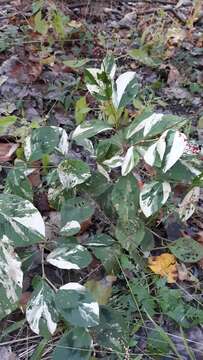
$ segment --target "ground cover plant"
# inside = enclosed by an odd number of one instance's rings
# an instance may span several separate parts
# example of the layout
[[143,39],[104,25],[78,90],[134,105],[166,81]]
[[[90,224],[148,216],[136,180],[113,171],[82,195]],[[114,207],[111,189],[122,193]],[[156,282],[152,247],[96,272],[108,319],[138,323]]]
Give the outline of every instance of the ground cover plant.
[[[113,359],[201,359],[203,350],[200,346],[202,331],[203,313],[201,297],[201,274],[203,254],[201,223],[202,152],[200,144],[202,115],[198,113],[198,119],[167,105],[160,92],[164,85],[163,73],[169,68],[169,83],[175,85],[175,94],[189,90],[179,88],[177,81],[179,73],[174,64],[164,64],[167,51],[176,48],[179,56],[181,51],[179,44],[174,45],[155,34],[149,39],[149,27],[138,41],[138,48],[125,48],[125,56],[117,54],[117,44],[112,50],[104,46],[106,34],[101,33],[96,37],[88,22],[83,22],[69,10],[75,7],[68,6],[68,15],[61,4],[36,1],[27,9],[26,21],[16,18],[14,29],[9,27],[1,34],[2,43],[0,51],[4,54],[11,51],[0,67],[1,115],[0,122],[1,140],[0,144],[1,176],[0,215],[1,228],[0,253],[0,316],[2,331],[0,335],[3,360],[13,356],[20,359],[73,359],[78,360]],[[153,77],[157,70],[160,78],[144,84],[138,66],[131,66],[135,62],[151,69]],[[184,28],[190,38],[200,10],[197,1]],[[185,84],[198,100],[201,86],[195,81]],[[12,55],[13,31],[19,36],[14,46],[20,46],[19,54]],[[158,22],[165,28],[167,21],[164,13],[158,13]],[[20,61],[23,52],[29,60]],[[122,58],[131,60],[123,66]],[[12,43],[5,43],[5,36]],[[192,231],[196,223],[198,231]]]

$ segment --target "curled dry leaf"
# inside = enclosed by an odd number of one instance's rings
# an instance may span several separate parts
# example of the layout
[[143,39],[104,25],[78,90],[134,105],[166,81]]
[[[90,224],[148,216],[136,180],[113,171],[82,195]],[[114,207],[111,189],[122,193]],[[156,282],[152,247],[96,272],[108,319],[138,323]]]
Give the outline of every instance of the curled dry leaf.
[[185,265],[185,264],[182,263],[180,264],[177,263],[178,278],[181,282],[182,281],[197,282],[198,281],[196,277],[192,275]]
[[0,143],[0,161],[1,163],[6,162],[11,160],[13,155],[18,147],[18,144],[12,143]]
[[169,253],[164,253],[158,256],[149,257],[148,261],[148,265],[151,270],[156,274],[166,277],[168,283],[175,283],[177,279],[177,264],[175,256]]

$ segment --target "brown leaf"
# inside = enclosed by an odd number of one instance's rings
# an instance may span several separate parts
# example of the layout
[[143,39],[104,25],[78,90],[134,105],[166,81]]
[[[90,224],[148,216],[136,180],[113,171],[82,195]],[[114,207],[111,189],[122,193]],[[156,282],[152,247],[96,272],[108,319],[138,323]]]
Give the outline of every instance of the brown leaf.
[[30,181],[32,186],[34,187],[38,187],[41,183],[40,170],[41,162],[39,161],[34,161],[33,163],[32,161],[32,166],[36,168],[37,169],[33,171],[28,177],[29,181]]
[[6,162],[12,160],[14,154],[19,145],[15,143],[0,143],[0,161],[1,163]]
[[10,72],[10,76],[15,79],[20,83],[30,84],[36,81],[41,73],[43,67],[41,63],[28,61],[22,62],[18,61],[11,69]]
[[192,275],[187,268],[184,263],[179,264],[177,263],[178,278],[180,281],[184,281],[197,282],[197,278]]
[[12,352],[10,346],[6,347],[7,346],[3,346],[1,347],[0,348],[0,359],[3,360],[17,360],[17,359],[16,355]]

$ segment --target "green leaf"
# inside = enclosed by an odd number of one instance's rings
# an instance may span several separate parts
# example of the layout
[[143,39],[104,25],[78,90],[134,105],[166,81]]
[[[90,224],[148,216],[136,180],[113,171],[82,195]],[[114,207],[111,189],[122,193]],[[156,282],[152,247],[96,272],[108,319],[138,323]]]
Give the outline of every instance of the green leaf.
[[130,174],[128,175],[120,178],[114,186],[113,188],[112,195],[112,201],[114,208],[115,208],[118,215],[122,220],[123,222],[127,222],[135,217],[137,213],[139,204],[139,190],[137,186],[137,182],[134,176]]
[[35,31],[43,35],[45,35],[47,33],[48,29],[48,23],[43,19],[42,18],[42,14],[41,9],[34,17]]
[[65,38],[65,28],[64,17],[63,13],[57,10],[56,9],[53,13],[52,20],[52,25],[54,28],[57,34],[63,39]]
[[53,354],[53,360],[61,360],[65,359],[76,360],[89,360],[91,355],[93,343],[92,339],[87,329],[81,328],[78,327],[73,329],[68,332],[65,332],[63,336],[57,344]]
[[63,155],[67,155],[69,147],[68,137],[64,129],[57,127],[52,126],[39,128],[33,130],[31,136],[28,136],[25,140],[24,150],[26,161],[33,161],[38,160],[43,158],[43,155],[53,153],[51,152],[58,151]]
[[165,173],[178,161],[183,154],[185,150],[187,142],[187,139],[185,135],[177,130],[170,129],[165,131],[156,143],[152,144],[145,153],[144,158],[145,162],[151,166],[161,167],[162,171]]
[[129,71],[119,76],[114,85],[112,100],[115,108],[118,109],[124,107],[125,107],[132,102],[135,97],[137,96],[138,90],[138,83],[136,75],[136,73]]
[[101,68],[109,77],[112,81],[114,79],[117,67],[113,55],[107,55],[104,59],[102,63]]
[[157,67],[161,64],[161,60],[157,59],[153,59],[144,48],[138,48],[140,49],[135,49],[128,51],[128,53],[132,58],[145,65],[153,68],[156,67]]
[[21,262],[19,258],[15,253],[10,240],[6,235],[1,235],[0,242],[0,302],[0,319],[4,318],[5,316],[9,314],[16,309],[19,298],[21,294],[23,279],[23,273],[21,269]]
[[130,173],[133,169],[138,163],[140,159],[139,155],[135,149],[134,146],[131,146],[127,151],[122,163],[121,172],[122,176],[125,176]]
[[170,194],[171,190],[170,184],[167,182],[162,182],[154,181],[148,184],[145,184],[140,193],[140,205],[141,209],[146,217],[148,217],[152,215],[158,211],[166,202]]
[[153,234],[147,229],[145,229],[145,232],[144,237],[140,245],[141,248],[143,252],[151,251],[154,248],[155,244]]
[[33,195],[32,186],[30,182],[27,177],[26,170],[16,168],[10,170],[7,176],[6,181],[4,192],[7,193],[11,193],[15,195],[17,195],[23,198],[28,200],[33,201]]
[[93,197],[98,197],[108,190],[111,185],[103,175],[97,172],[96,172],[82,185],[82,189],[88,193]]
[[69,160],[65,160],[59,164],[57,171],[62,185],[66,188],[69,189],[73,188],[77,185],[81,184],[87,180],[91,175],[89,167],[86,163],[81,160],[77,160],[67,159]]
[[56,310],[54,301],[55,293],[49,285],[45,281],[41,279],[34,291],[30,300],[27,306],[26,313],[26,318],[31,328],[34,333],[39,334],[46,337],[50,334],[54,334],[57,327],[58,315]]
[[90,138],[100,133],[105,131],[112,130],[112,127],[104,122],[99,120],[95,120],[90,123],[83,123],[76,127],[76,128],[72,134],[72,138],[73,140],[77,140],[85,138]]
[[0,117],[0,130],[1,132],[3,127],[3,129],[15,123],[17,119],[18,118],[14,115],[7,115],[9,116]]
[[83,123],[86,117],[86,114],[91,110],[87,105],[86,101],[86,97],[84,96],[85,97],[80,97],[79,101],[78,99],[75,106],[75,119],[77,124]]
[[44,240],[45,234],[45,227],[44,222],[38,210],[27,200],[25,200],[15,195],[5,194],[0,194],[0,220],[1,228],[0,233],[7,236],[12,242],[15,246],[27,246]]
[[116,277],[111,275],[108,275],[99,280],[98,281],[93,279],[89,280],[85,283],[85,287],[92,293],[94,297],[97,301],[99,305],[104,305],[108,303],[108,301],[112,294],[112,285],[113,283],[116,279]]
[[77,270],[82,269],[86,267],[90,264],[92,260],[92,255],[91,257],[90,253],[84,246],[78,245],[73,246],[69,245],[70,246],[61,245],[52,251],[47,257],[47,262],[61,269],[66,269],[68,270],[73,269]]
[[102,233],[103,234],[100,234],[93,236],[89,238],[88,239],[86,243],[89,247],[108,247],[114,244],[115,242],[115,240],[110,236],[106,234]]
[[74,59],[72,60],[68,60],[62,61],[64,62],[62,63],[68,67],[75,69],[79,68],[83,66],[91,60],[87,59]]
[[91,327],[97,325],[99,322],[99,307],[97,303],[86,288],[78,283],[71,282],[61,287],[57,293],[55,300],[57,309],[64,319],[73,325],[83,327]]
[[62,204],[61,213],[61,222],[63,227],[67,222],[74,220],[80,223],[80,224],[91,217],[92,216],[94,212],[94,208],[93,204],[92,204],[86,200],[80,197],[76,197],[74,198],[68,199]]
[[121,217],[119,220],[116,227],[115,235],[117,239],[123,248],[133,253],[135,251],[142,241],[144,237],[145,233],[144,223],[138,218],[134,217],[133,219],[128,221],[129,222],[124,222]]
[[187,237],[183,237],[174,242],[173,245],[169,246],[170,251],[179,259],[184,262],[194,263],[198,261],[203,258],[203,246],[196,241],[191,238]]

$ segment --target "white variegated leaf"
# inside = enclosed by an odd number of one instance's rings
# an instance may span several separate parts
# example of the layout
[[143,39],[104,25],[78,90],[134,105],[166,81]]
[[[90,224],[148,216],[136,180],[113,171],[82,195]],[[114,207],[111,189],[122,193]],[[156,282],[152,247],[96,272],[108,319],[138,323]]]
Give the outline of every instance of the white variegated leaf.
[[169,150],[166,149],[166,158],[164,162],[165,162],[163,170],[164,173],[168,171],[177,161],[182,155],[183,154],[186,147],[187,142],[187,138],[186,135],[178,131],[175,131],[173,134],[172,131],[173,130],[169,131],[168,131],[167,135],[169,134],[169,136],[168,136],[170,144],[169,145]]
[[139,133],[143,138],[147,137],[151,137],[162,133],[166,130],[170,128],[175,126],[179,126],[179,124],[182,124],[184,120],[182,117],[171,115],[159,113],[152,113],[146,112],[136,117],[134,121],[132,122],[128,128],[126,136],[127,140],[128,139],[135,135]]
[[108,173],[102,165],[97,163],[97,168],[98,172],[104,176],[110,183],[111,181],[110,177]]
[[196,208],[197,203],[199,199],[200,193],[200,188],[198,187],[193,187],[186,195],[180,204],[178,212],[180,217],[182,221],[186,221],[191,217],[194,212]]
[[170,194],[171,190],[170,184],[167,182],[162,182],[154,181],[148,184],[145,184],[140,193],[140,206],[142,211],[146,217],[148,217],[152,215],[158,211],[166,202]]
[[97,121],[93,121],[90,123],[83,123],[77,126],[75,130],[74,130],[72,134],[72,138],[73,140],[77,140],[86,138],[90,138],[94,136],[99,133],[109,130],[112,130],[112,127],[109,125],[103,122],[104,121]]
[[118,109],[127,105],[136,97],[138,90],[138,84],[136,76],[136,72],[129,71],[119,76],[115,84],[112,97],[113,103],[116,109]]
[[113,80],[114,79],[117,68],[117,66],[115,62],[114,57],[111,55],[107,55],[104,59],[101,66],[102,71],[103,71],[108,75],[111,80]]
[[116,168],[122,166],[123,161],[123,157],[119,156],[120,155],[116,155],[114,156],[110,159],[103,161],[103,164],[107,166],[111,169]]
[[147,150],[144,155],[144,159],[146,163],[152,166],[156,165],[156,161],[158,161],[159,165],[164,173],[168,171],[180,158],[184,152],[186,145],[186,136],[182,133],[178,131],[172,130],[166,130],[159,139],[159,140],[150,146]]
[[72,220],[73,221],[68,221],[61,229],[60,231],[61,235],[66,236],[72,236],[78,233],[79,232],[81,227],[80,228],[80,223],[78,221]]
[[97,76],[99,76],[97,75],[102,73],[102,71],[101,69],[93,68],[88,68],[86,71],[90,73],[93,78],[94,78],[98,85],[89,83],[88,82],[87,80],[86,85],[89,92],[93,95],[96,93],[98,93],[98,95],[101,91],[101,87],[102,89],[103,85],[102,81],[99,81],[97,77]]
[[132,171],[135,166],[138,162],[139,160],[139,156],[137,152],[135,154],[135,151],[134,146],[131,146],[127,151],[127,152],[123,160],[122,166],[121,168],[121,172],[122,176],[125,176]]
[[57,327],[58,315],[55,305],[54,300],[55,294],[51,287],[42,279],[35,289],[29,302],[27,306],[26,313],[26,318],[33,332],[37,334],[43,334],[45,330],[47,333],[54,334]]
[[58,267],[58,268],[70,270],[71,269],[78,270],[86,267],[91,263],[92,259],[92,258],[88,250],[84,247],[80,245],[70,246],[65,245],[61,245],[61,246],[52,251],[47,257],[47,262],[48,262],[54,266]]
[[73,188],[77,185],[84,183],[91,175],[89,167],[87,164],[80,160],[75,160],[69,159],[60,163],[57,170],[61,183],[64,187],[69,189]]
[[59,290],[56,295],[55,302],[58,310],[63,318],[71,324],[76,326],[83,327],[93,327],[99,324],[99,305],[94,299],[89,291],[83,286],[78,283],[72,282],[62,286]]
[[38,210],[27,200],[25,200],[20,197],[15,195],[5,194],[0,194],[0,214],[1,230],[1,234],[8,236],[15,246],[26,246],[43,240],[45,236],[45,225],[42,217]]
[[17,303],[19,299],[21,292],[23,280],[23,273],[21,269],[21,262],[19,258],[15,253],[10,240],[6,235],[2,235],[0,239],[0,319],[1,319],[13,311],[17,307]]

